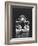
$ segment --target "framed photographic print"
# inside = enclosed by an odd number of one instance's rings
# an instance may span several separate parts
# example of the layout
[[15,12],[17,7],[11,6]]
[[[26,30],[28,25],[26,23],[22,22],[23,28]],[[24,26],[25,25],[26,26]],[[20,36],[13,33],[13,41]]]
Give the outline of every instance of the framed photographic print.
[[37,4],[33,3],[29,3],[17,2],[5,2],[5,43],[8,44],[13,44],[26,43],[32,43],[37,42]]

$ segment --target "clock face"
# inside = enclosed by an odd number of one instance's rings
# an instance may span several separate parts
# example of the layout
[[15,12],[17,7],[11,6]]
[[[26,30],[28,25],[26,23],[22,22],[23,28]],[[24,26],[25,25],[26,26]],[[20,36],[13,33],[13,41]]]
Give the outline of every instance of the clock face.
[[28,7],[24,8],[25,7],[22,8],[21,6],[17,7],[19,6],[14,6],[12,9],[13,14],[12,12],[12,17],[13,23],[12,21],[13,25],[12,23],[13,27],[12,26],[13,30],[12,32],[14,33],[12,33],[13,37],[14,38],[23,38],[28,37],[32,37],[32,8]]

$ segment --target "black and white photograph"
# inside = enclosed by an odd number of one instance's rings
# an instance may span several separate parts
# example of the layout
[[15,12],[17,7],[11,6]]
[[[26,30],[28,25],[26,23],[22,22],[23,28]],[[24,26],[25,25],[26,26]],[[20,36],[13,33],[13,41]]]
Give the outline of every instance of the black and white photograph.
[[23,38],[28,37],[32,37],[32,6],[31,8],[29,7],[25,7],[17,6],[19,7],[15,6],[12,8],[13,14],[12,12],[13,20],[13,31],[12,35],[13,33],[13,38]]

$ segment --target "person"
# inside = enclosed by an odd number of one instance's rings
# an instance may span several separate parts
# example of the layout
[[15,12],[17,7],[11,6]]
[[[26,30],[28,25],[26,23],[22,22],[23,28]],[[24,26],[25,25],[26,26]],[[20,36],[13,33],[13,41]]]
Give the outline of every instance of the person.
[[26,25],[24,26],[25,32],[29,32],[29,25]]

